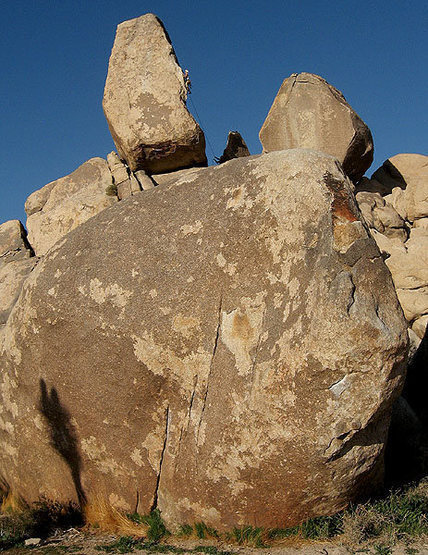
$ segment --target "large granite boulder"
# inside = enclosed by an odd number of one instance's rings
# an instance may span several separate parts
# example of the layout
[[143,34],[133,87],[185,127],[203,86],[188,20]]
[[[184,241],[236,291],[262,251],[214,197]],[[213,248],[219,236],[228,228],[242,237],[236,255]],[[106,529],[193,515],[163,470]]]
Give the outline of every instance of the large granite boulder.
[[21,222],[17,220],[10,220],[0,225],[0,332],[5,323],[13,307],[16,302],[25,280],[37,262],[32,249],[27,240],[27,234]]
[[341,92],[317,75],[306,73],[292,74],[283,82],[264,123],[260,131],[259,137],[265,152],[296,148],[308,148],[327,153],[339,159],[347,175],[356,183],[373,162],[373,139],[368,127],[348,104]]
[[83,164],[69,175],[52,182],[30,195],[26,202],[28,238],[37,255],[43,255],[60,239],[73,229],[99,212],[117,202],[117,197],[107,195],[108,189],[113,184],[112,177],[107,162],[101,158],[92,158]]
[[118,26],[110,59],[103,101],[103,106],[109,127],[119,155],[125,160],[132,171],[143,169],[150,173],[159,173],[192,166],[207,165],[205,153],[205,139],[202,131],[186,107],[187,92],[182,71],[179,65],[169,37],[161,21],[154,14],[147,14],[138,18],[123,22]]
[[292,525],[311,516],[333,513],[373,488],[381,480],[383,451],[393,402],[402,386],[407,347],[407,330],[389,272],[365,226],[361,223],[350,183],[335,158],[308,150],[290,150],[257,157],[236,159],[213,168],[182,171],[179,178],[116,204],[72,231],[46,254],[28,280],[6,326],[1,356],[0,392],[3,408],[0,432],[0,474],[28,502],[42,495],[64,501],[102,495],[119,508],[145,513],[157,506],[169,526],[200,521],[221,530],[244,524],[272,527]]

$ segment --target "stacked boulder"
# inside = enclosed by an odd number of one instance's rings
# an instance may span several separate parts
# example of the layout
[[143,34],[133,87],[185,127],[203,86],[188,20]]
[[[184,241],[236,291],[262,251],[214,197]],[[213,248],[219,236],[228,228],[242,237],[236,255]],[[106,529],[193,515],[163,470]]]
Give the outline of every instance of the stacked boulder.
[[293,74],[283,82],[264,123],[260,131],[260,139],[264,152],[296,148],[306,148],[321,151],[336,157],[340,162],[345,172],[353,182],[358,182],[373,161],[373,140],[370,130],[346,101],[342,93],[319,76],[310,73]]
[[122,23],[118,26],[110,60],[103,101],[103,107],[111,133],[120,157],[125,160],[132,171],[143,170],[150,173],[160,173],[193,166],[207,166],[204,134],[186,107],[187,93],[183,72],[179,65],[173,47],[161,21],[153,13]]
[[399,154],[389,159],[373,174],[371,179],[364,178],[358,185],[356,198],[363,215],[384,257],[393,279],[399,299],[410,328],[410,336],[417,347],[425,333],[428,322],[428,156],[416,154]]

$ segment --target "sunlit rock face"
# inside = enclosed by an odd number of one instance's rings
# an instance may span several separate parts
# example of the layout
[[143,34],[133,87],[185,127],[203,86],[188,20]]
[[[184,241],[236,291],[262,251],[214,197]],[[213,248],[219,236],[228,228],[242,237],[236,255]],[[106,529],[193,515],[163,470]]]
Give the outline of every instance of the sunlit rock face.
[[187,93],[183,73],[178,63],[173,47],[161,21],[154,14],[147,14],[138,18],[123,22],[118,26],[110,59],[103,101],[104,112],[119,156],[126,161],[131,171],[144,170],[150,173],[159,173],[194,166],[203,166],[207,164],[205,153],[205,141],[204,134],[186,107]]
[[18,297],[26,278],[36,264],[37,260],[34,256],[34,253],[27,240],[27,234],[23,226],[19,220],[10,220],[0,225],[0,334],[5,323]]
[[413,339],[416,347],[425,335],[428,322],[428,156],[402,153],[394,156],[385,161],[383,165],[374,172],[371,179],[364,178],[358,185],[356,198],[365,220],[384,257],[391,272],[400,302],[409,325],[414,334]]
[[292,74],[283,82],[261,129],[259,137],[265,152],[297,148],[309,148],[329,154],[337,158],[341,162],[345,173],[356,183],[364,174],[373,161],[373,140],[370,130],[346,101],[342,93],[319,76],[309,73]]
[[201,521],[222,531],[245,523],[266,527],[291,525],[314,515],[333,513],[375,486],[381,477],[383,452],[392,404],[402,385],[407,345],[406,326],[388,270],[360,215],[349,182],[335,158],[308,150],[291,150],[233,160],[214,168],[189,170],[165,177],[162,185],[123,200],[71,231],[46,254],[30,276],[5,328],[1,357],[0,474],[28,502],[43,496],[59,500],[89,500],[99,494],[121,509],[146,513],[156,505],[169,526]]
[[27,216],[28,239],[37,255],[43,255],[59,240],[82,223],[106,208],[118,201],[117,197],[108,195],[108,189],[114,183],[106,160],[96,157],[85,162],[69,175],[49,183],[29,196],[25,205]]

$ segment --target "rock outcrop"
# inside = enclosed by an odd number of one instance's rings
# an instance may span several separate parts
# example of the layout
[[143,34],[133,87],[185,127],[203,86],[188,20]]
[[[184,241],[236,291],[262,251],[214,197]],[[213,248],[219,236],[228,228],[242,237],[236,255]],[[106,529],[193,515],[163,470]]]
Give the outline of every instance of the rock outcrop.
[[251,155],[248,148],[240,133],[237,131],[230,131],[228,134],[227,143],[223,153],[221,157],[215,159],[216,163],[220,164],[235,158],[246,157]]
[[178,63],[173,47],[161,21],[154,14],[147,14],[141,17],[123,22],[118,26],[109,65],[103,100],[103,107],[111,133],[120,157],[126,161],[131,171],[144,170],[150,173],[160,173],[187,167],[207,165],[204,134],[187,109],[186,104],[187,94],[182,71]]
[[108,195],[107,190],[112,184],[112,177],[107,162],[100,158],[92,158],[83,164],[69,175],[52,182],[30,195],[26,202],[28,238],[36,254],[40,256],[44,254],[60,239],[73,229],[99,212],[117,202],[117,197]]
[[342,93],[318,76],[309,73],[292,74],[283,82],[265,121],[261,129],[259,137],[265,152],[296,148],[308,148],[327,153],[337,158],[352,181],[357,182],[364,174],[373,161],[373,142],[370,130],[346,101]]
[[1,356],[0,396],[3,408],[0,432],[0,471],[6,481],[30,502],[42,495],[59,500],[86,499],[102,494],[116,507],[144,513],[157,506],[169,526],[200,521],[221,530],[245,524],[270,527],[291,525],[311,516],[332,513],[374,486],[381,476],[383,451],[391,408],[402,384],[407,345],[407,329],[386,267],[372,238],[361,222],[350,184],[336,160],[319,152],[291,150],[235,160],[217,167],[183,172],[178,179],[118,203],[69,233],[43,257],[30,276],[6,325]]
[[0,331],[5,323],[18,297],[25,279],[34,267],[37,260],[34,256],[34,253],[26,238],[27,234],[21,223],[17,220],[10,220],[0,225]]
[[391,272],[400,302],[409,325],[420,341],[424,336],[428,320],[428,157],[417,154],[399,154],[387,160],[373,175],[371,179],[364,178],[358,185],[356,198],[365,220],[369,226]]

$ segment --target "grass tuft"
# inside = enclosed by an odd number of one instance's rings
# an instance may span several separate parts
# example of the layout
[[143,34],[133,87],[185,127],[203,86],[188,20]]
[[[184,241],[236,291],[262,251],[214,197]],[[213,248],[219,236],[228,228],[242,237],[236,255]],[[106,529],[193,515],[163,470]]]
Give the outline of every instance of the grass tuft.
[[198,522],[194,524],[195,533],[196,531],[196,536],[200,539],[204,539],[209,537],[218,539],[219,538],[219,534],[217,530],[212,527],[207,526],[204,522]]
[[109,185],[106,188],[105,192],[107,196],[117,196],[117,188],[116,184],[113,184],[113,183]]
[[148,525],[142,521],[136,522],[111,505],[104,497],[99,496],[95,496],[93,500],[88,503],[85,507],[85,518],[87,525],[91,526],[101,531],[119,534],[123,537],[133,536],[136,537],[146,537],[148,532]]

